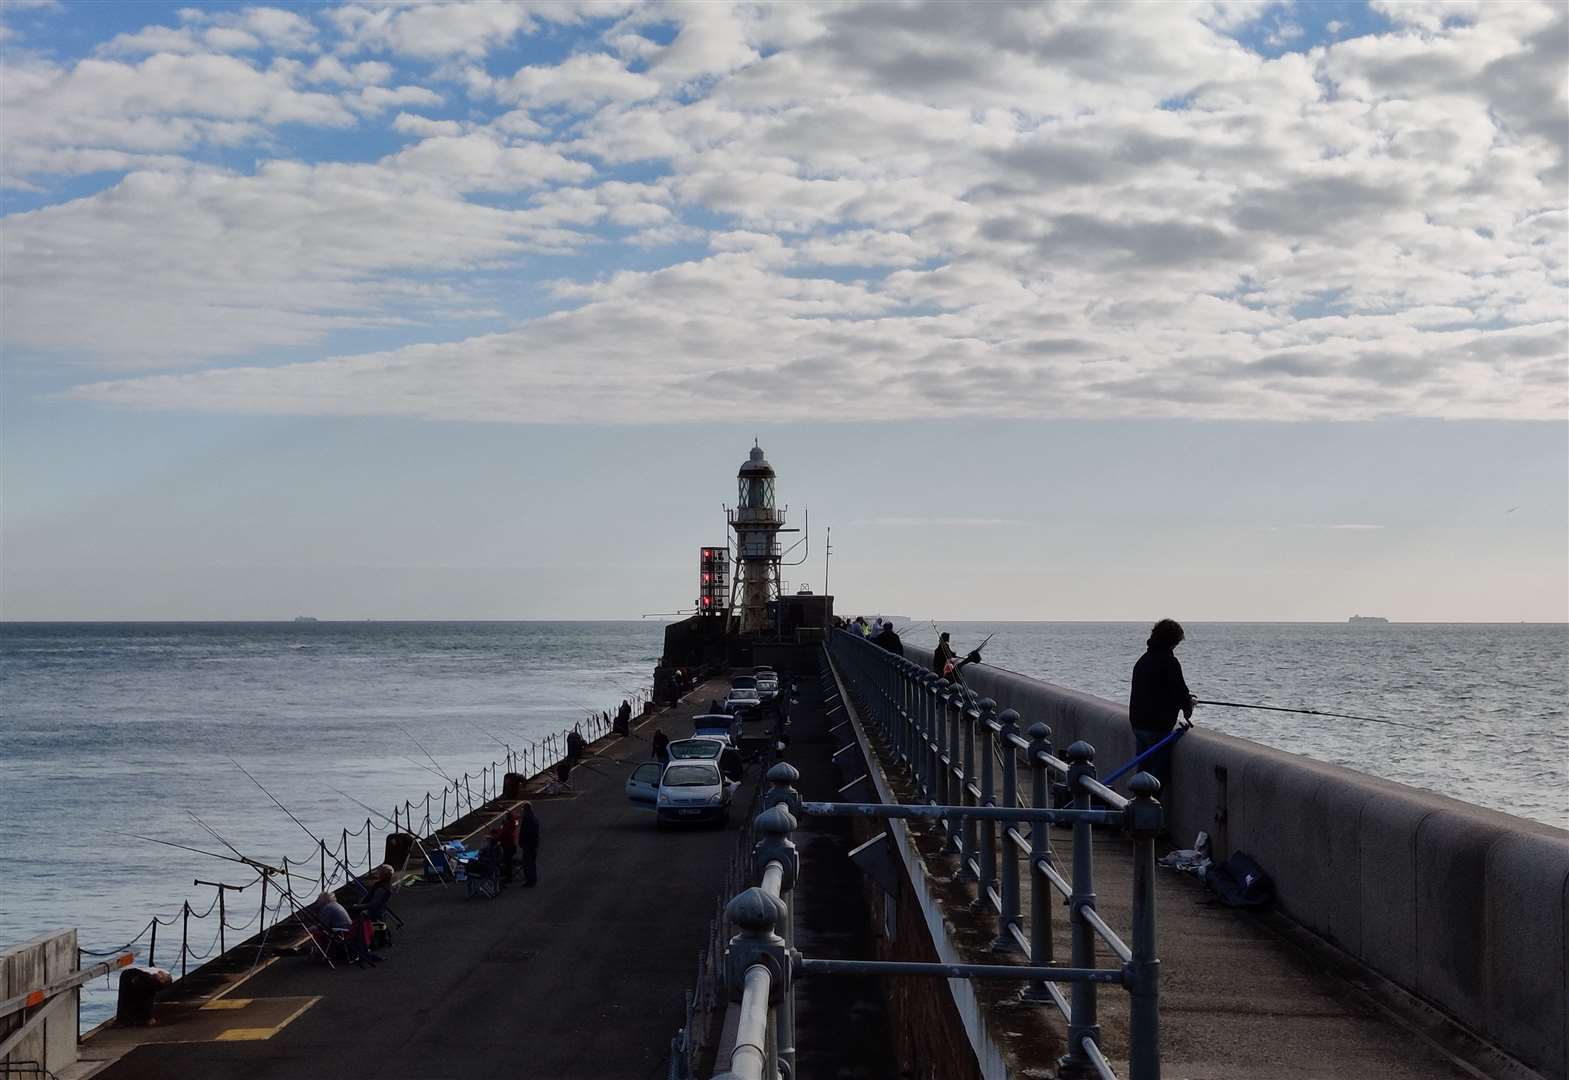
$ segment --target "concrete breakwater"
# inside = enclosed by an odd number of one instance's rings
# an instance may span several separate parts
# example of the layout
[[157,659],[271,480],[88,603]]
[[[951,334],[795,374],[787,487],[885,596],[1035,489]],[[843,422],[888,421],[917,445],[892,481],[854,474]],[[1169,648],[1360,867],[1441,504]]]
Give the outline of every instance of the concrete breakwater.
[[[1274,878],[1280,908],[1292,920],[1529,1067],[1548,1077],[1569,1077],[1569,832],[1196,727],[1176,745],[1167,820],[1173,838],[1185,845],[1202,829],[1211,833],[1218,857],[1245,850]],[[1135,756],[1125,705],[989,666],[972,664],[963,671],[967,687],[1032,721],[1045,721],[1059,746],[1080,738],[1095,745],[1103,772]],[[928,666],[932,655],[925,648],[905,646],[906,657]]]

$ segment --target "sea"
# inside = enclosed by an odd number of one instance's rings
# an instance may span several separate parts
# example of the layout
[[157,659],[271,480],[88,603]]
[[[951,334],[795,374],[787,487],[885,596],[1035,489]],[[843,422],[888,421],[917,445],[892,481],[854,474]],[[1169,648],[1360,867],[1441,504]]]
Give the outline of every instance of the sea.
[[[287,856],[297,893],[317,888],[321,858],[313,835],[348,849],[356,870],[380,858],[386,818],[410,804],[421,821],[428,792],[433,819],[456,810],[446,778],[467,775],[476,798],[511,750],[646,691],[662,645],[662,623],[594,622],[0,624],[0,946],[73,925],[89,955],[129,946],[145,962],[149,920],[160,917],[156,963],[178,969],[183,904],[199,916],[214,904],[213,880],[247,887],[225,897],[230,942],[252,933],[262,904],[253,871],[215,856],[239,853],[278,866]],[[1569,625],[1192,623],[1178,653],[1195,694],[1202,698],[1356,714],[1409,726],[1202,706],[1195,719],[1207,727],[1561,827],[1569,826]],[[944,628],[962,654],[984,641],[986,662],[1090,693],[1125,701],[1129,671],[1144,647],[1147,624],[923,622],[901,625],[906,640],[930,645]],[[114,990],[106,977],[83,990],[84,1028],[112,1014]],[[190,920],[191,965],[217,947],[216,916]]]

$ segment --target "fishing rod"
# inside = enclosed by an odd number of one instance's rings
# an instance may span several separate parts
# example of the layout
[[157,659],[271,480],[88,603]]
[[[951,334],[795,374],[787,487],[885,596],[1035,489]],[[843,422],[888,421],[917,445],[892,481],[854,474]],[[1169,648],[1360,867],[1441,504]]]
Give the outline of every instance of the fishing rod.
[[253,869],[270,874],[283,873],[279,869],[242,856],[234,857],[160,839],[131,833],[114,834],[207,856],[213,858],[245,865]]
[[[395,825],[393,821],[384,814],[338,788],[328,785],[330,789],[357,805],[380,820],[384,826]],[[447,882],[418,836],[410,831],[409,836],[420,852],[428,868],[433,871],[445,889]]]
[[[270,867],[259,871],[258,876],[265,881],[273,874],[282,873],[285,879],[285,884],[275,885],[281,896],[290,904],[292,912],[304,927],[303,915],[307,906],[302,903],[292,887],[292,883],[286,870],[277,870]],[[260,866],[246,856],[213,827],[187,808],[185,813],[199,826],[248,865]],[[330,967],[334,966],[324,946],[307,929],[307,935]],[[326,892],[326,882],[321,882],[323,891]]]
[[1396,726],[1420,730],[1418,725],[1377,718],[1308,709],[1280,707],[1259,704],[1239,703],[1195,699],[1195,704],[1202,705],[1271,711],[1319,716],[1331,718],[1338,718]]
[[[326,851],[326,843],[311,830],[264,786],[258,779],[235,760],[230,758],[230,762],[259,788],[268,799],[284,813],[312,839],[316,842],[322,852]],[[369,890],[357,878],[352,869],[345,860],[342,854],[333,854],[335,866],[343,869],[346,876],[346,882],[352,882],[358,887],[363,895],[369,895]],[[323,880],[322,887],[324,892],[328,891],[328,883]]]
[[450,782],[455,782],[451,776],[447,773],[419,740],[406,728],[400,728],[401,731],[411,739],[414,743],[425,755],[435,767],[438,773],[444,777]]

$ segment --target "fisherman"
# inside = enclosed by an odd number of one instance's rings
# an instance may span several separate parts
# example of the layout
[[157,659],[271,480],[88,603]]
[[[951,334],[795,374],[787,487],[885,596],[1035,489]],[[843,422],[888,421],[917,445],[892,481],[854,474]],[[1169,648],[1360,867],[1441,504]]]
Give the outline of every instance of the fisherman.
[[651,741],[651,746],[653,757],[663,763],[668,763],[669,759],[668,745],[670,741],[668,736],[660,729],[655,729]]
[[[1147,650],[1133,668],[1129,703],[1129,715],[1138,754],[1143,754],[1171,733],[1177,722],[1178,713],[1190,721],[1196,702],[1185,681],[1181,665],[1173,651],[1184,639],[1183,627],[1173,619],[1162,619],[1154,625],[1147,643]],[[1143,763],[1142,770],[1156,777],[1162,785],[1160,799],[1169,801],[1171,748],[1169,743]]]
[[940,676],[946,677],[950,674],[949,666],[957,655],[950,644],[950,633],[945,631],[940,633],[939,641],[934,651],[932,664],[934,672]]
[[884,624],[880,633],[873,639],[874,643],[896,656],[903,656],[902,642],[891,621]]
[[537,883],[537,859],[540,841],[540,825],[531,802],[525,801],[520,804],[521,815],[518,825],[518,840],[521,857],[524,887],[534,887]]
[[566,736],[567,757],[574,765],[583,755],[586,743],[575,726]]
[[361,966],[367,961],[379,962],[381,958],[368,953],[361,941],[356,940],[353,920],[344,906],[338,902],[333,890],[324,890],[319,898],[316,913],[317,921],[326,933],[329,941],[342,941],[348,961]]
[[502,880],[510,884],[514,877],[513,867],[518,848],[518,836],[519,820],[513,811],[509,810],[494,832],[502,852]]
[[624,737],[629,735],[632,715],[632,707],[629,701],[624,699],[617,714],[616,732]]
[[375,944],[375,925],[384,919],[391,899],[394,872],[392,866],[384,863],[374,869],[367,875],[362,884],[365,894],[362,900],[344,906],[354,921],[352,935],[364,944],[367,958],[375,962],[382,959],[371,950]]

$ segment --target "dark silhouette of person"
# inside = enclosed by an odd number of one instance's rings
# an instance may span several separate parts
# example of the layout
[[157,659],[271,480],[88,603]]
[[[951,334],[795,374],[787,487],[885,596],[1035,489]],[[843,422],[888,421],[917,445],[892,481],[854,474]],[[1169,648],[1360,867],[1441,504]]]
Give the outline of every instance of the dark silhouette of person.
[[654,758],[662,762],[668,763],[669,757],[668,746],[670,739],[661,729],[656,729],[652,735],[651,746]]
[[954,659],[956,655],[950,644],[950,636],[948,632],[941,632],[939,642],[934,650],[932,667],[934,672],[940,676],[946,677],[947,667]]
[[514,875],[513,867],[518,848],[518,833],[519,821],[514,812],[509,810],[492,834],[499,844],[502,852],[502,881],[511,883]]
[[583,756],[586,744],[581,734],[574,727],[566,736],[567,758],[574,764]]
[[540,824],[531,802],[525,801],[520,804],[521,817],[518,822],[518,848],[521,858],[524,887],[534,887],[538,883],[537,860],[540,843]]
[[[1129,716],[1138,754],[1143,754],[1171,733],[1177,722],[1179,711],[1185,719],[1191,719],[1195,703],[1173,650],[1184,640],[1184,629],[1175,620],[1163,619],[1154,625],[1147,643],[1147,650],[1134,666],[1129,701]],[[1155,776],[1162,783],[1161,800],[1169,800],[1171,749],[1169,744],[1140,765],[1142,770]]]
[[873,639],[874,643],[898,657],[903,655],[901,639],[894,629],[892,622],[884,623],[882,631]]
[[617,714],[615,728],[617,734],[624,736],[630,735],[632,708],[630,702],[624,699]]

